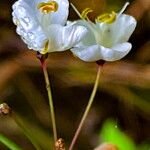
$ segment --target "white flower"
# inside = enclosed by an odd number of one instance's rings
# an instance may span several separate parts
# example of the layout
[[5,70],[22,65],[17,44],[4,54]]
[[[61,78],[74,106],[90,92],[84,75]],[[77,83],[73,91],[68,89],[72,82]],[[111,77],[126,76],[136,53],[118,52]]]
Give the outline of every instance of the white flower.
[[132,46],[131,43],[127,42],[128,41],[136,26],[136,20],[131,16],[122,13],[128,4],[128,2],[118,14],[117,14],[113,12],[110,14],[105,14],[98,17],[95,24],[93,23],[87,18],[87,21],[84,19],[78,22],[79,25],[83,25],[87,27],[89,30],[89,32],[87,36],[81,42],[74,46],[71,50],[73,53],[75,55],[84,61],[91,62],[100,60],[100,59],[108,61],[113,61],[118,60],[124,57],[130,51]]
[[69,5],[68,0],[36,0],[18,0],[13,6],[13,10],[12,14],[13,18],[13,21],[17,26],[16,32],[20,35],[23,40],[28,46],[28,48],[38,51],[43,54],[48,53],[46,52],[62,51],[66,50],[70,48],[76,44],[84,37],[87,32],[86,28],[80,25],[76,25],[75,23],[65,26],[67,20],[68,14],[68,9]]

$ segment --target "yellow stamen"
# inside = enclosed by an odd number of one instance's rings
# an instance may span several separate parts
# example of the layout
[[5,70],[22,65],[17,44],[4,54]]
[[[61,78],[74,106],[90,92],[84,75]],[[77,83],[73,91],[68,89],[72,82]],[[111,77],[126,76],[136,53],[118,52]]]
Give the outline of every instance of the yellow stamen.
[[43,54],[49,53],[48,52],[49,41],[46,41],[44,48],[40,53]]
[[58,3],[54,1],[50,1],[46,2],[42,2],[37,5],[37,8],[41,10],[42,13],[47,14],[52,12],[56,12],[58,9]]
[[116,16],[117,16],[115,12],[113,10],[110,14],[106,13],[101,15],[97,17],[95,21],[98,22],[102,22],[111,24],[112,23],[116,20]]
[[81,15],[82,19],[88,19],[88,16],[87,15],[91,12],[92,12],[94,11],[90,8],[86,8],[82,11]]

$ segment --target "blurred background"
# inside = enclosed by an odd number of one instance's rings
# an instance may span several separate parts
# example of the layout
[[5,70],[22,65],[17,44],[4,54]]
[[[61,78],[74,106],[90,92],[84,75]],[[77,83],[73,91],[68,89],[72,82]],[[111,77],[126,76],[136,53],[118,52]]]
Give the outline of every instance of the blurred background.
[[[132,51],[123,59],[119,61],[105,64],[103,68],[99,85],[95,100],[87,120],[75,146],[75,150],[90,150],[102,143],[109,142],[116,144],[122,150],[150,150],[150,0],[130,0],[130,5],[125,12],[135,17],[138,22],[137,27],[133,35],[131,36],[130,41],[133,45]],[[11,107],[13,111],[19,115],[24,125],[34,137],[36,142],[40,145],[41,150],[49,150],[52,143],[52,132],[47,95],[43,76],[39,61],[36,57],[36,53],[27,48],[15,31],[16,27],[12,22],[11,11],[12,13],[12,5],[16,0],[7,1],[1,0],[0,3],[0,86],[0,103],[5,102]],[[58,133],[59,137],[64,138],[66,146],[68,146],[75,132],[88,101],[96,75],[97,67],[97,63],[86,63],[76,58],[68,51],[61,53],[50,53],[47,61],[55,108]],[[23,133],[19,126],[17,125],[12,116],[0,116],[0,134],[4,135],[22,147],[23,150],[33,150],[35,149],[27,137]],[[94,12],[89,14],[92,21],[96,16],[105,12],[119,11],[126,1],[122,0],[69,0],[81,11],[87,7],[93,8]],[[69,18],[71,20],[79,19],[72,8],[69,8],[71,12]],[[0,142],[0,150],[7,150],[7,148]]]

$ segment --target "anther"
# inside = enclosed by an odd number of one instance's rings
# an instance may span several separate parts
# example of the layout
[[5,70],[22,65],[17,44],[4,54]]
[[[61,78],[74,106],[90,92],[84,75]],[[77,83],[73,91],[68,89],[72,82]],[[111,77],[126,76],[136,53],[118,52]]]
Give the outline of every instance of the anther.
[[115,12],[113,10],[112,13],[108,14],[109,13],[103,14],[97,17],[95,21],[98,22],[102,22],[111,24],[112,23],[116,20],[116,16],[117,16]]
[[81,15],[82,19],[88,19],[88,14],[94,11],[90,8],[86,8],[82,11]]
[[48,2],[42,2],[37,5],[37,7],[40,11],[41,10],[42,13],[47,14],[52,12],[56,12],[58,9],[58,3],[54,1],[50,1]]

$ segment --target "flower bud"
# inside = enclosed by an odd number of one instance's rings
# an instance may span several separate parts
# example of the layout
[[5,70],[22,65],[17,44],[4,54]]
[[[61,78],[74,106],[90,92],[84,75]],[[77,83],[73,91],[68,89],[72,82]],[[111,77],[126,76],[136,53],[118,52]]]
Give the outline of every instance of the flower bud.
[[3,104],[0,104],[0,115],[8,115],[9,114],[11,110],[9,106],[5,103],[1,103]]
[[55,146],[56,150],[65,150],[65,144],[63,139],[61,138],[60,138],[56,141]]

